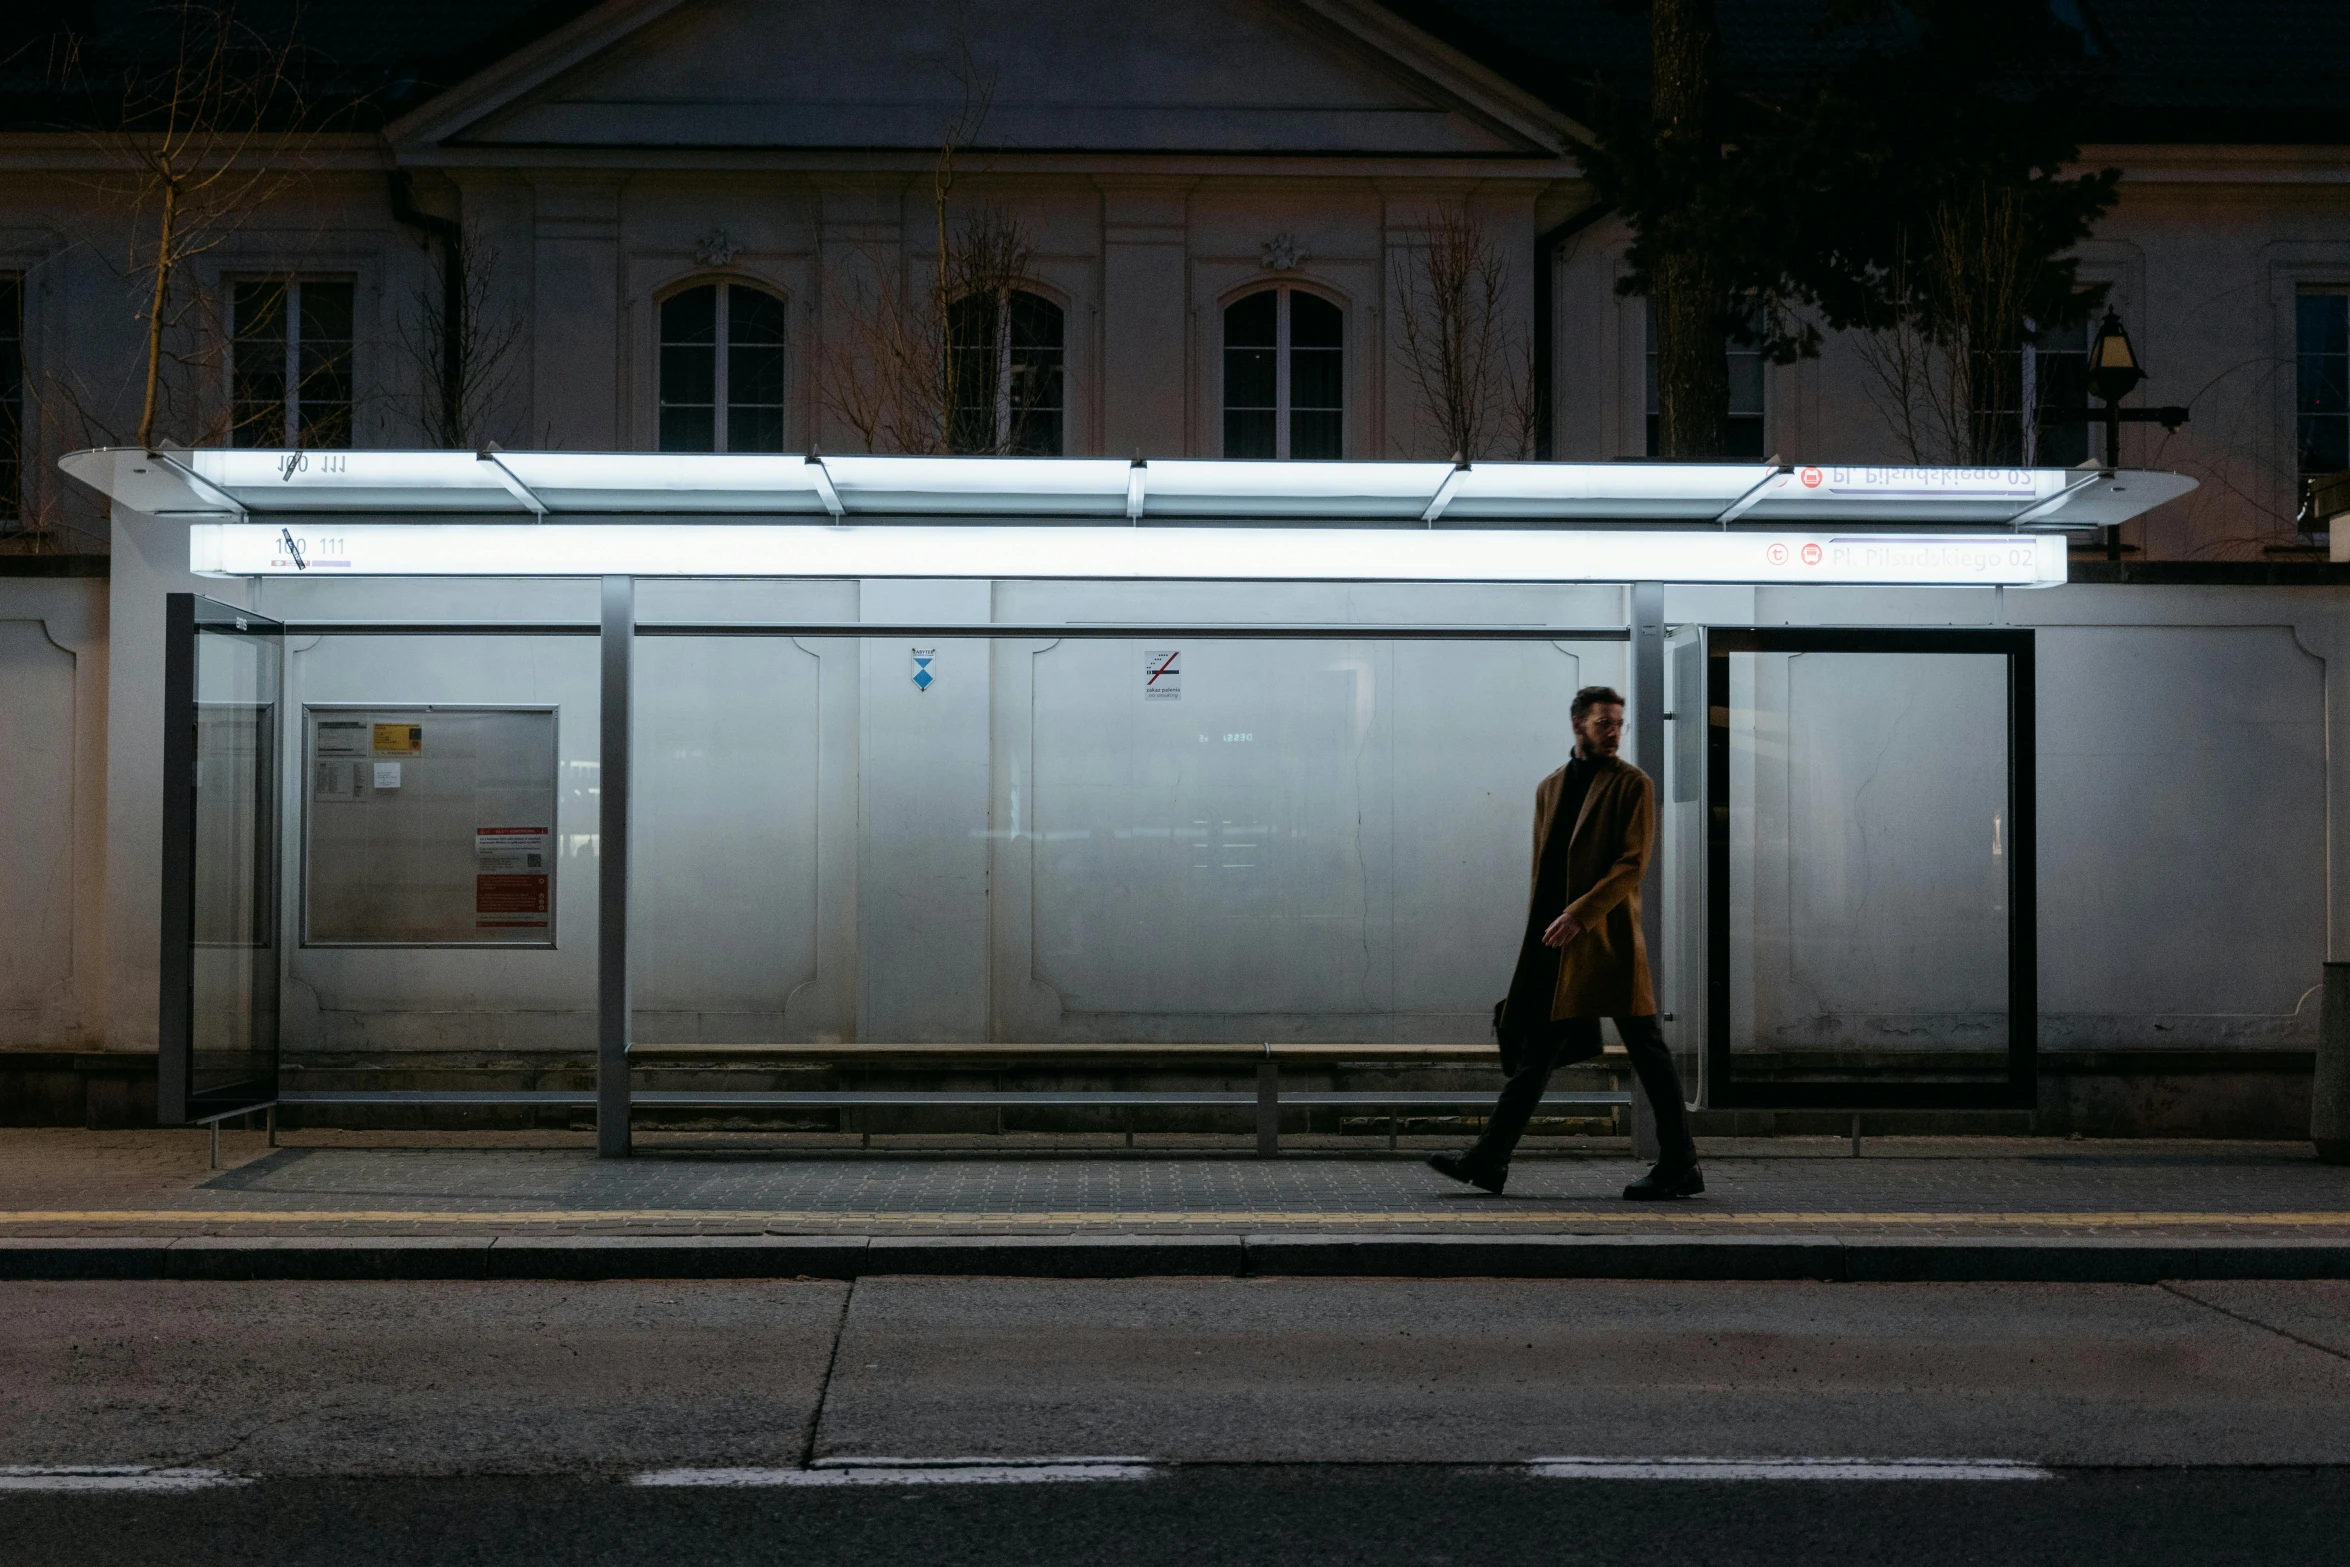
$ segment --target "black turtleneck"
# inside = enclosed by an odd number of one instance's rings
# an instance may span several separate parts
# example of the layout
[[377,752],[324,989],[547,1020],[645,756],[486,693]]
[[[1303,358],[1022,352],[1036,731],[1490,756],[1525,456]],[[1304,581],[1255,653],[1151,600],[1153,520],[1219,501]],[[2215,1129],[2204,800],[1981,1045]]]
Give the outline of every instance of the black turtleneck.
[[1507,1012],[1512,1028],[1547,1028],[1551,995],[1555,989],[1560,953],[1542,943],[1543,932],[1567,908],[1569,852],[1576,823],[1598,767],[1581,753],[1579,746],[1565,769],[1560,796],[1541,854],[1519,960],[1513,976]]
[[1565,909],[1567,903],[1568,853],[1573,831],[1596,771],[1594,763],[1582,755],[1579,747],[1565,769],[1559,801],[1543,849],[1530,916],[1530,935],[1538,941],[1541,931]]

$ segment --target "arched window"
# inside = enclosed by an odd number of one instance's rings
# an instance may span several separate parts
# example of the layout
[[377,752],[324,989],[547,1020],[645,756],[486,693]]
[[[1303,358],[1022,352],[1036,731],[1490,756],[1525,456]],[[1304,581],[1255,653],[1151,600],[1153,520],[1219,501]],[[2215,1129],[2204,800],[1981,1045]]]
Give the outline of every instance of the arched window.
[[724,282],[688,288],[663,301],[659,310],[659,449],[664,451],[775,452],[783,449],[785,305],[779,297],[746,285]]
[[954,408],[949,434],[949,450],[963,454],[1061,456],[1064,439],[1064,333],[1062,309],[1032,292],[1009,290],[991,295],[970,295],[954,302],[949,311],[950,370]]
[[1284,286],[1251,294],[1227,307],[1224,313],[1224,455],[1229,458],[1338,459],[1344,457],[1343,309],[1319,296]]

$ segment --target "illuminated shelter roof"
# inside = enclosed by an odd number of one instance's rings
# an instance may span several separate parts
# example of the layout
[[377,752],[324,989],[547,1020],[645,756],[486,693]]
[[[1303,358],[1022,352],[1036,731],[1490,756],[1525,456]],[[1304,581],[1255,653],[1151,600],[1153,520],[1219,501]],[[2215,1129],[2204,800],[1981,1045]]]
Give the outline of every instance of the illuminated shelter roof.
[[1035,525],[1110,520],[1136,525],[1303,524],[1439,528],[1592,524],[1735,527],[1807,525],[2086,530],[2128,520],[2195,487],[2182,475],[2134,471],[1803,466],[1750,463],[1551,463],[1309,462],[557,452],[178,450],[99,448],[63,457],[63,470],[137,512],[195,518],[401,516],[408,519],[653,518],[1018,521]]
[[1974,470],[1718,463],[1539,463],[1285,462],[542,452],[179,450],[114,449],[74,452],[60,466],[131,511],[190,522],[192,569],[226,576],[335,570],[354,574],[871,576],[1418,581],[1800,581],[2046,585],[2064,580],[2065,534],[2120,523],[2195,487],[2182,475],[2049,469]]

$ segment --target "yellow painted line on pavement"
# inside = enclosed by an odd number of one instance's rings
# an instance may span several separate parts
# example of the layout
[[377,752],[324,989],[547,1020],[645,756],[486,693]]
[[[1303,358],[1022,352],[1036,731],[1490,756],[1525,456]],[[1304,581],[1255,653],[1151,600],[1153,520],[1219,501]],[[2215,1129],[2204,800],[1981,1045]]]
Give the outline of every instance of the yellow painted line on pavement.
[[2109,1228],[2193,1226],[2350,1227],[2350,1212],[2174,1212],[2152,1211],[2018,1212],[1725,1211],[1687,1208],[1555,1209],[1511,1204],[1446,1210],[973,1211],[637,1209],[451,1210],[445,1209],[220,1209],[0,1210],[0,1225],[155,1224],[420,1223],[489,1226],[658,1222],[854,1225],[1072,1225],[1076,1226],[1417,1224],[1434,1226],[1504,1224],[1659,1224],[1697,1228],[1815,1227],[1848,1225]]

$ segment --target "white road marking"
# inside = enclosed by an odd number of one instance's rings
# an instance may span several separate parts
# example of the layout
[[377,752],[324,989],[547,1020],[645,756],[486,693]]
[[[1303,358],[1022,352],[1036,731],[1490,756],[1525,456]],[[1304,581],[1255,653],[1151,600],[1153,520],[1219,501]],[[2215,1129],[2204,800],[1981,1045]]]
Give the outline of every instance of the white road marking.
[[214,1469],[161,1467],[134,1465],[32,1466],[0,1466],[0,1492],[179,1492],[249,1483],[250,1477],[231,1475]]
[[629,1477],[631,1485],[657,1487],[759,1487],[1057,1483],[1066,1482],[1147,1479],[1159,1471],[1153,1460],[1136,1457],[958,1458],[906,1458],[874,1457],[823,1459],[810,1468],[683,1468],[642,1472]]
[[1620,1457],[1548,1457],[1528,1461],[1528,1470],[1537,1477],[1567,1479],[1833,1481],[1872,1480],[1940,1481],[2037,1480],[2053,1478],[2048,1468],[2020,1461],[1916,1458],[1882,1459],[1847,1457],[1781,1458],[1669,1457],[1648,1459]]

